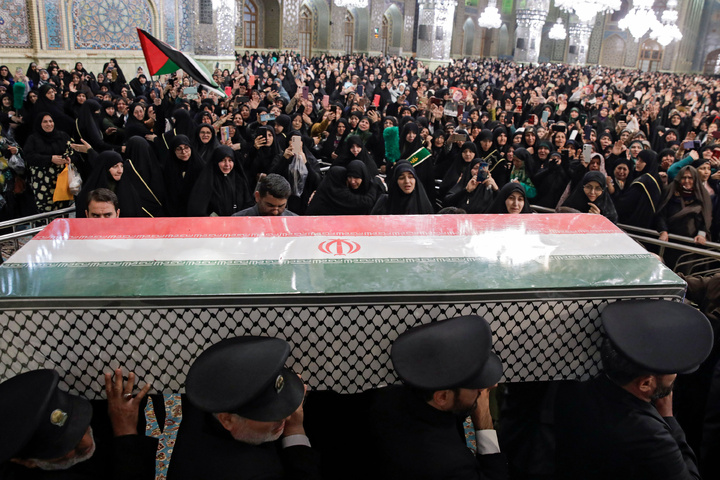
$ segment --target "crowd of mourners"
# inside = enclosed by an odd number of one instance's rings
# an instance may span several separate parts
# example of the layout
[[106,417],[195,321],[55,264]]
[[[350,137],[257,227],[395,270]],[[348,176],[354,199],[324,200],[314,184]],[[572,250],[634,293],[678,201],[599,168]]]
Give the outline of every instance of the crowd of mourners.
[[[281,175],[290,185],[286,214],[308,215],[425,214],[447,211],[473,213],[527,213],[531,204],[561,211],[599,213],[614,222],[658,230],[661,240],[671,233],[692,237],[700,245],[720,234],[718,215],[720,97],[716,78],[560,65],[532,66],[487,59],[456,61],[431,71],[414,58],[352,56],[303,58],[292,54],[238,54],[234,71],[215,69],[216,90],[195,85],[191,79],[174,74],[152,79],[139,66],[131,79],[114,59],[93,75],[79,62],[66,71],[53,61],[45,69],[32,62],[26,72],[0,67],[0,124],[2,128],[2,220],[75,205],[79,216],[84,216],[89,191],[107,187],[117,195],[121,216],[229,216],[254,206],[257,181],[268,174]],[[69,163],[82,179],[82,190],[67,192],[63,172]]]

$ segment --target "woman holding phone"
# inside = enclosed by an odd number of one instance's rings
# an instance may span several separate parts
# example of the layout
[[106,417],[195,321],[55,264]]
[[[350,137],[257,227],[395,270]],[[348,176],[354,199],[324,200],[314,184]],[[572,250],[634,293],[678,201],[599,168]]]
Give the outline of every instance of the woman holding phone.
[[469,168],[458,183],[450,189],[443,202],[444,207],[452,206],[464,209],[468,214],[485,213],[493,202],[495,193],[499,188],[489,172],[489,163],[477,158],[470,163]]

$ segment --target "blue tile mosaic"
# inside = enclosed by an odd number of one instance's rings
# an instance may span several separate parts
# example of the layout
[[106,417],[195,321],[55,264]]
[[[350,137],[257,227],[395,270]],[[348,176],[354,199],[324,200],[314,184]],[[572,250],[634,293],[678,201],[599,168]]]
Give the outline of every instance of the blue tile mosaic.
[[176,40],[177,40],[176,31],[176,21],[175,0],[164,0],[164,11],[165,33],[165,42],[173,46],[177,47]]
[[0,46],[5,47],[28,48],[32,46],[29,30],[28,19],[27,4],[25,0],[0,0]]
[[74,43],[76,49],[140,50],[140,46],[136,30],[137,27],[152,33],[152,11],[146,0],[76,0],[72,4],[72,21],[74,29]]
[[[45,16],[45,21],[47,40],[47,48],[52,49],[64,49],[64,35],[62,25],[62,18],[60,0],[44,0]],[[38,8],[41,8],[40,3]]]

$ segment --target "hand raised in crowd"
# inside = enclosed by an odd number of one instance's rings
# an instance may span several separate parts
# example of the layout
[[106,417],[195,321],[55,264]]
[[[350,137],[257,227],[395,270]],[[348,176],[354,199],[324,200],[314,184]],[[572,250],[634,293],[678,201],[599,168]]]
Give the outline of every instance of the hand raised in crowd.
[[87,153],[92,147],[86,140],[82,139],[81,140],[82,144],[72,143],[71,142],[71,147],[76,151],[82,153]]
[[129,372],[127,383],[123,379],[122,370],[119,368],[112,373],[105,373],[105,387],[108,403],[108,410],[113,430],[114,436],[130,435],[134,435],[138,434],[137,427],[140,403],[150,389],[150,384],[146,384],[137,395],[133,395],[135,380],[135,376],[133,372]]
[[488,188],[492,188],[493,191],[497,191],[499,189],[495,181],[489,173],[488,174],[487,178],[481,183],[484,185]]
[[479,183],[476,178],[476,176],[472,176],[468,182],[465,188],[468,193],[473,193],[479,184]]
[[268,139],[264,136],[260,135],[255,138],[254,142],[254,146],[257,150],[258,149],[266,145]]

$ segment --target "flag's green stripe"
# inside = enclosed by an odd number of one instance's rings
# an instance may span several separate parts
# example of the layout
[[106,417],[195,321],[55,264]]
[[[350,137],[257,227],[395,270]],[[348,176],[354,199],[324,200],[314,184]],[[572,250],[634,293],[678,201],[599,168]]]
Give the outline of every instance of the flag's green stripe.
[[682,280],[652,257],[634,256],[616,256],[600,259],[551,257],[546,265],[531,261],[523,264],[507,265],[480,259],[449,259],[417,260],[397,259],[388,261],[346,262],[249,262],[242,264],[208,264],[204,262],[177,262],[173,264],[93,264],[75,267],[61,264],[53,266],[34,265],[30,268],[3,266],[0,270],[0,297],[117,297],[223,295],[310,294],[332,293],[463,292],[551,289],[634,288],[664,286],[675,292],[682,292],[684,287]]
[[166,63],[156,72],[156,75],[170,74],[176,71],[180,68],[176,63],[169,59],[168,59]]

